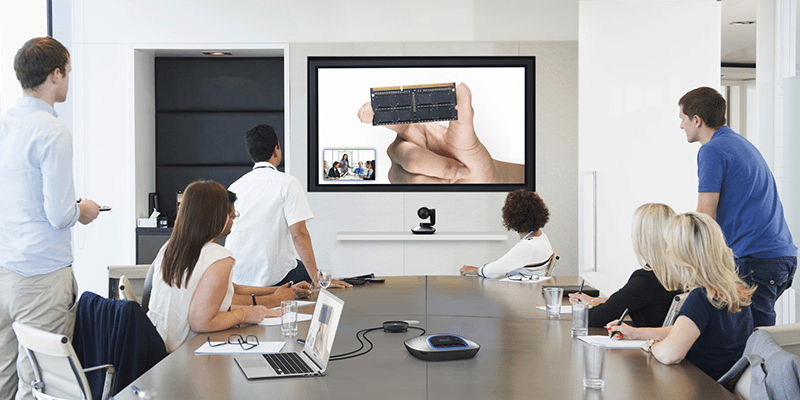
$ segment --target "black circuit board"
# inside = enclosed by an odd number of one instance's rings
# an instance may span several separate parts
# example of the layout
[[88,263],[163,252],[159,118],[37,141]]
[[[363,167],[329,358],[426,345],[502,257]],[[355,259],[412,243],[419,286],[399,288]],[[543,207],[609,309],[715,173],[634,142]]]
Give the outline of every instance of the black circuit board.
[[455,83],[444,83],[442,84],[432,84],[371,88],[371,103],[374,113],[372,124],[377,125],[407,124],[414,123],[457,120]]

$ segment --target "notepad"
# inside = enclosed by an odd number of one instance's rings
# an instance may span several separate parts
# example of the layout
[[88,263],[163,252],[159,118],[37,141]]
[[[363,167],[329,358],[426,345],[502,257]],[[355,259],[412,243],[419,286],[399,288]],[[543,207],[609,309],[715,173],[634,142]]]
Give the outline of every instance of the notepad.
[[267,353],[276,353],[280,351],[286,342],[280,341],[270,341],[268,342],[261,342],[255,347],[249,350],[246,350],[241,346],[237,344],[223,344],[227,342],[210,342],[217,347],[211,347],[207,341],[195,351],[195,355],[231,354],[241,354],[252,353],[256,354]]
[[[281,317],[268,317],[263,320],[257,325],[270,326],[281,326]],[[298,323],[311,320],[312,316],[310,314],[306,314],[298,313],[297,315],[298,319]]]
[[592,335],[590,336],[579,336],[578,339],[584,342],[589,343],[599,343],[604,345],[608,348],[617,349],[624,349],[639,348],[647,342],[646,340],[630,340],[612,339],[611,337],[604,335]]
[[[560,314],[571,314],[572,308],[571,310],[571,305],[564,306],[562,305],[561,307]],[[546,307],[544,306],[537,306],[536,309],[541,311],[546,312]]]

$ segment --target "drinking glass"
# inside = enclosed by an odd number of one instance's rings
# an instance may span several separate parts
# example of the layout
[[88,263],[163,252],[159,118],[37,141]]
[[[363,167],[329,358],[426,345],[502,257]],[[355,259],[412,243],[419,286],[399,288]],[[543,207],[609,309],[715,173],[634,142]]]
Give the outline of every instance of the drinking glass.
[[543,291],[545,302],[547,317],[549,319],[556,319],[560,318],[560,313],[563,294],[563,288],[557,287],[545,287]]
[[319,269],[319,283],[321,287],[326,289],[330,286],[331,280],[331,271],[328,269]]
[[588,303],[578,301],[580,302],[572,302],[572,329],[571,331],[573,336],[586,336],[588,333]]
[[604,365],[606,350],[606,346],[599,343],[586,343],[584,346],[584,350],[583,381],[584,387],[594,389],[603,389],[604,385]]
[[281,332],[283,336],[295,336],[298,330],[298,326],[297,322],[298,316],[297,317],[298,303],[294,300],[284,300],[281,303],[282,316],[281,314]]

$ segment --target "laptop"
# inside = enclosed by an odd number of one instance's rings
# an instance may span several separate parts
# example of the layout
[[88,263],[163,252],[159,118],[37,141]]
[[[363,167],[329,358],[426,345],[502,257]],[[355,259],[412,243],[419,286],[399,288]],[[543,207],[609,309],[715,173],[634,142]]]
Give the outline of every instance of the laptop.
[[292,352],[257,354],[235,357],[234,359],[245,375],[248,380],[306,376],[320,376],[325,374],[333,343],[344,305],[343,301],[324,289],[320,289],[319,294],[310,325],[303,350],[299,352]]

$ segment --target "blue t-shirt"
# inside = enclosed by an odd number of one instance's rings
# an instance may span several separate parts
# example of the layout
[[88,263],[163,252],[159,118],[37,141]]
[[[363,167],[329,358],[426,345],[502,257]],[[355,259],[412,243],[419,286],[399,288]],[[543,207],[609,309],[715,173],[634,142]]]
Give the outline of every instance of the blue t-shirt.
[[710,140],[699,149],[697,157],[698,169],[698,192],[719,193],[720,197],[717,209],[716,220],[725,235],[727,243],[737,257],[752,256],[758,258],[771,258],[797,255],[797,248],[794,244],[786,221],[774,178],[766,162],[756,147],[745,138],[735,132],[726,125],[715,132]]
[[744,306],[738,313],[729,313],[727,308],[719,309],[714,307],[707,298],[705,288],[698,288],[691,291],[680,310],[679,315],[684,315],[694,322],[701,333],[686,355],[686,359],[710,376],[716,380],[729,370],[743,354],[747,340],[754,329],[750,306]]

